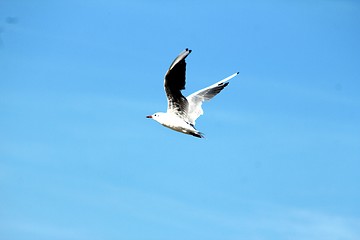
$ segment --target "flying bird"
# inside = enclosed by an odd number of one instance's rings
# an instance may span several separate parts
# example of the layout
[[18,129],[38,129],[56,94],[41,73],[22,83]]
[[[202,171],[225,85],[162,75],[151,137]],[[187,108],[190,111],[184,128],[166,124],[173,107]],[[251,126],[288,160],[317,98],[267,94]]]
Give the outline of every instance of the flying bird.
[[239,72],[235,73],[228,77],[210,86],[195,92],[186,97],[182,95],[181,90],[185,89],[186,64],[185,59],[192,51],[187,48],[177,56],[170,66],[165,76],[164,83],[164,87],[168,102],[167,112],[158,112],[145,117],[151,118],[164,126],[176,131],[194,136],[200,138],[204,138],[203,134],[195,129],[195,122],[198,117],[203,114],[202,103],[211,99],[224,89],[229,84],[229,80],[236,76]]

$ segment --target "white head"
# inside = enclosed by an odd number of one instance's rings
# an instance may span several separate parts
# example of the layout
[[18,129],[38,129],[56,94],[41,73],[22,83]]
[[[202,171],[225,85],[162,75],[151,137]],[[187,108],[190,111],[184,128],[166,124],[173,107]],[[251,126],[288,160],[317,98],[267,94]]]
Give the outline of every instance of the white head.
[[165,113],[161,112],[156,112],[158,113],[154,113],[153,115],[146,116],[146,118],[151,118],[156,121],[160,123],[161,125],[163,121],[161,120],[165,119],[163,117]]

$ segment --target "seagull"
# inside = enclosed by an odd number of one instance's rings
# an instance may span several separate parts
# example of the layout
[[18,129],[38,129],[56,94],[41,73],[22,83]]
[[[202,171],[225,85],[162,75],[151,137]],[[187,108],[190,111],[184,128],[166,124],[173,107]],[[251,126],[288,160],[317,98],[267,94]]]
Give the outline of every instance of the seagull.
[[181,90],[185,89],[186,58],[192,51],[187,48],[179,54],[172,63],[165,75],[164,83],[164,87],[168,102],[167,112],[158,112],[145,117],[150,118],[156,121],[162,125],[176,131],[196,137],[200,138],[204,138],[204,134],[195,129],[195,122],[198,117],[203,114],[202,103],[211,99],[224,89],[229,83],[228,81],[240,73],[239,72],[235,73],[228,77],[210,86],[195,92],[186,97],[182,95]]

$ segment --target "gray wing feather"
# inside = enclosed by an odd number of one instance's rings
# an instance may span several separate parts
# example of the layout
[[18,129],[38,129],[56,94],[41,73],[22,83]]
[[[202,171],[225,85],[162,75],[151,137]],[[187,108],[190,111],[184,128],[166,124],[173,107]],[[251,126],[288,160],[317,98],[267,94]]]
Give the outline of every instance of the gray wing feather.
[[190,123],[194,125],[196,120],[199,116],[203,114],[202,104],[204,101],[208,101],[211,99],[223,90],[229,83],[228,81],[234,77],[238,74],[238,72],[206,88],[200,90],[188,96],[187,99],[189,104],[188,109],[188,118]]

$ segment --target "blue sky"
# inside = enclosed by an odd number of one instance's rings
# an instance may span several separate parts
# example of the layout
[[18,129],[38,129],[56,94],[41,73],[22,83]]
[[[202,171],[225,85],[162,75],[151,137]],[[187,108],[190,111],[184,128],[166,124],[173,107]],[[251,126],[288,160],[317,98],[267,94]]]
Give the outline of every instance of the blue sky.
[[[358,1],[260,1],[69,1],[41,1],[1,0],[0,8],[0,238],[8,240],[75,239],[120,239],[131,240],[150,239],[297,240],[304,239],[351,240],[360,239],[360,69],[360,5]],[[197,128],[206,134],[206,139],[199,139],[166,129],[145,116],[166,109],[166,99],[163,90],[163,76],[174,58],[186,47],[193,50],[187,61],[187,87],[185,95],[212,84],[237,71],[241,72],[221,94],[204,106],[205,115],[197,119]]]

